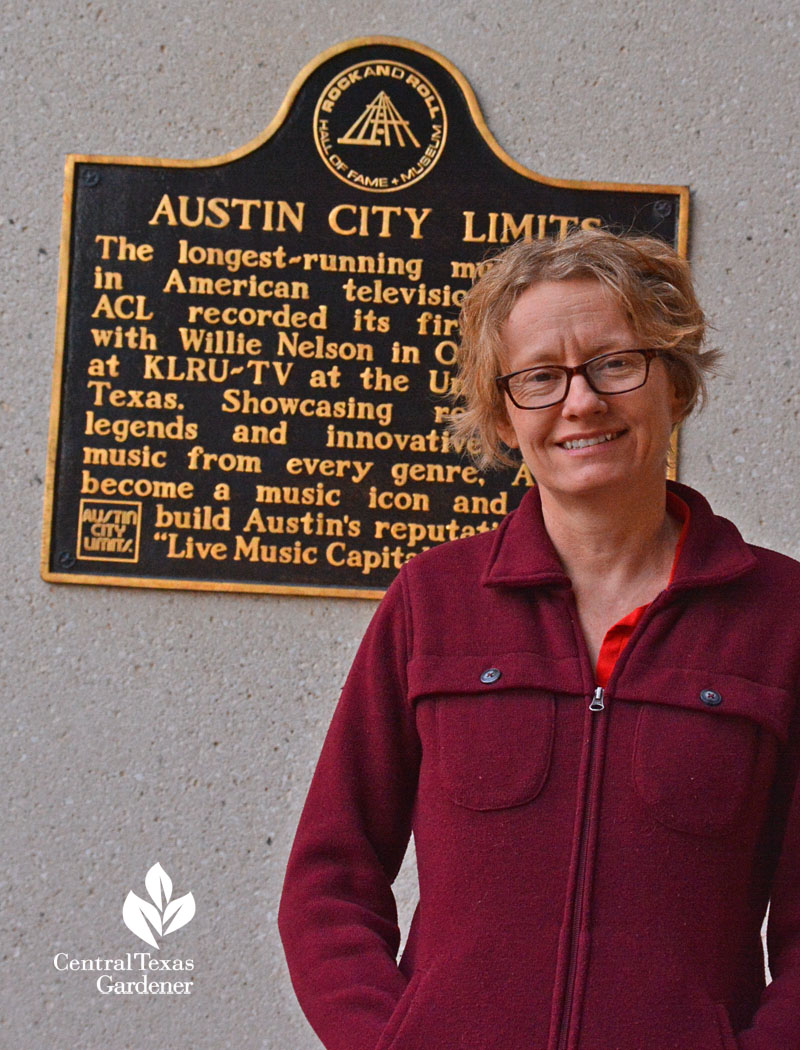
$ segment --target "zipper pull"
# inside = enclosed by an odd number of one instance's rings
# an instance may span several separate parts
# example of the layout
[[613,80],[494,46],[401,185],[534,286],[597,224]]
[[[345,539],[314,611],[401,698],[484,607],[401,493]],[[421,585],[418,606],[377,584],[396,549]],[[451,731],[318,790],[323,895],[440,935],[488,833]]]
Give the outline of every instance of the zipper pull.
[[590,711],[597,712],[604,710],[604,687],[597,686],[594,691],[589,707]]

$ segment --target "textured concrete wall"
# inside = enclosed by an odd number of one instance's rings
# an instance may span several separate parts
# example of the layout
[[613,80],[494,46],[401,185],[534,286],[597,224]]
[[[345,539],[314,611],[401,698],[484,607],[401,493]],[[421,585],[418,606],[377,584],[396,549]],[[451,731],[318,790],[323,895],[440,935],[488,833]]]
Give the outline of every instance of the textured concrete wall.
[[[275,928],[278,894],[294,824],[333,705],[373,602],[45,585],[38,576],[39,540],[54,333],[63,159],[67,152],[201,157],[220,154],[252,139],[271,120],[296,72],[320,51],[350,37],[380,33],[413,38],[445,54],[472,82],[494,135],[514,158],[543,174],[570,178],[691,184],[693,191],[691,252],[701,293],[729,362],[707,411],[684,427],[680,477],[704,490],[718,510],[735,518],[747,538],[800,556],[797,323],[798,319],[798,25],[792,0],[692,4],[651,0],[445,2],[376,0],[286,2],[69,0],[36,4],[12,0],[3,13],[2,120],[3,385],[0,402],[3,491],[3,699],[4,841],[1,1045],[29,1050],[223,1050],[309,1050],[318,1045],[293,1000]],[[170,954],[194,959],[194,992],[177,997],[97,995],[92,972],[56,972],[52,957],[118,957],[133,949],[119,912],[128,889],[144,895],[144,872],[158,860],[173,877],[176,893],[194,892],[198,916],[177,936]],[[399,888],[406,915],[414,893],[410,871]]]

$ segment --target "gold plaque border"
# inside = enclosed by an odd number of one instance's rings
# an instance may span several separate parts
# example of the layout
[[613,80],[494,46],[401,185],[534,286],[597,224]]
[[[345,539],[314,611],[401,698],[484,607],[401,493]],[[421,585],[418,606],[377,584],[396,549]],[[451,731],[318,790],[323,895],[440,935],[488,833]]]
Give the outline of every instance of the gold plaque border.
[[[61,415],[61,394],[65,347],[74,179],[76,164],[122,164],[133,166],[184,168],[204,168],[238,160],[262,146],[281,128],[296,97],[305,83],[320,66],[336,56],[359,47],[382,45],[399,46],[426,56],[441,65],[454,79],[464,94],[472,119],[487,144],[503,164],[531,181],[560,188],[676,195],[679,199],[677,251],[684,258],[688,257],[689,186],[661,184],[641,184],[560,179],[544,176],[520,164],[503,149],[489,130],[472,87],[462,73],[444,56],[427,46],[404,38],[380,35],[354,38],[321,52],[296,75],[274,118],[258,136],[232,151],[209,158],[186,160],[155,157],[70,154],[66,158],[58,284],[55,358],[52,385],[43,515],[44,519],[41,560],[41,576],[45,582],[167,589],[373,599],[383,597],[385,589],[273,584],[250,584],[243,582],[151,578],[53,572],[49,569],[56,466]],[[678,445],[678,431],[672,438],[668,477],[675,479]]]

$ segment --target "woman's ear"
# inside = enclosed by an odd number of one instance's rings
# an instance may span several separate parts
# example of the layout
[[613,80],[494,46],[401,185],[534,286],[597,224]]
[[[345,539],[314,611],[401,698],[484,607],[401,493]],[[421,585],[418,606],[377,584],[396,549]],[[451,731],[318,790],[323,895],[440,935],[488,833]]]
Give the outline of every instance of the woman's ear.
[[510,448],[519,449],[519,442],[517,438],[516,433],[510,421],[507,418],[502,421],[497,423],[496,428],[497,432],[505,444]]
[[677,393],[673,393],[671,409],[671,414],[673,430],[683,422],[688,417],[690,410],[685,400],[679,397]]
[[678,393],[677,387],[674,374],[668,363],[665,362],[667,378],[668,378],[671,395],[670,411],[671,415],[673,429],[685,420],[689,414],[690,408],[685,396]]

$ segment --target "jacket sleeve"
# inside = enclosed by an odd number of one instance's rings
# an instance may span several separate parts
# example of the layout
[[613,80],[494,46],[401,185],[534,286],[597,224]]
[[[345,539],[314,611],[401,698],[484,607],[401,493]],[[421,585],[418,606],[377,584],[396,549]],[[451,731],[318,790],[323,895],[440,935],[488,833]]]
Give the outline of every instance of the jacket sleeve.
[[409,840],[421,751],[412,706],[408,701],[406,672],[410,633],[402,571],[380,604],[362,642],[338,703],[309,791],[288,864],[279,914],[279,927],[294,988],[308,1020],[328,1050],[373,1050],[408,982],[395,963],[400,939],[392,884],[398,872]]
[[767,955],[772,980],[765,990],[751,1027],[738,1034],[739,1050],[800,1050],[800,702],[790,732],[788,743],[779,764],[773,812],[772,840],[777,861],[772,882],[767,932]]

